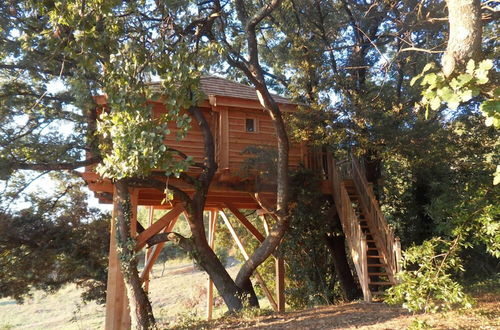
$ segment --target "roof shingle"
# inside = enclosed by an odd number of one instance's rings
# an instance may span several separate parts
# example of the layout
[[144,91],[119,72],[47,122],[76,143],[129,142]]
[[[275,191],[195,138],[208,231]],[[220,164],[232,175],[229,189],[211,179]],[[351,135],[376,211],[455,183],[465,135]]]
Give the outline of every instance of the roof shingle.
[[[255,88],[239,83],[224,78],[213,76],[205,76],[200,79],[202,91],[208,96],[212,95],[219,96],[233,97],[238,98],[252,100],[258,100]],[[271,94],[274,100],[279,103],[288,104],[293,104],[290,100],[275,94]]]

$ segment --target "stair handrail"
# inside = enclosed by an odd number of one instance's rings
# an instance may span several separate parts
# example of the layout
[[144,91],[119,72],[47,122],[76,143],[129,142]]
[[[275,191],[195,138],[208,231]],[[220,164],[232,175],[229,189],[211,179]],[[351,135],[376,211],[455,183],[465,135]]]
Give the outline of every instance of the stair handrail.
[[395,237],[393,228],[389,226],[379,206],[372,189],[360,167],[359,161],[355,156],[351,154],[352,172],[352,177],[358,192],[362,206],[363,207],[367,217],[374,221],[374,234],[378,237],[382,244],[382,252],[385,257],[390,272],[389,277],[392,282],[395,282],[395,275],[400,269],[401,250],[399,242],[399,238]]
[[369,279],[367,261],[367,246],[366,237],[362,230],[359,222],[344,184],[343,179],[332,155],[328,152],[327,156],[328,170],[328,178],[331,180],[333,197],[341,223],[355,268],[356,270],[365,301],[371,301],[371,293],[369,289]]

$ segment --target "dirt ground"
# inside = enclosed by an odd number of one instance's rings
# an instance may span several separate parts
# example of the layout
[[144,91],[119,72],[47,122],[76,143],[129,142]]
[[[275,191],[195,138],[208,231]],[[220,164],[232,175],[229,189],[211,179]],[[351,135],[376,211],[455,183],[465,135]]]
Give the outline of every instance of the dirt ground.
[[419,323],[433,329],[500,329],[500,295],[484,293],[476,297],[477,304],[472,309],[430,314],[412,314],[399,307],[395,307],[380,303],[367,303],[361,302],[332,306],[327,306],[277,315],[267,316],[244,320],[240,319],[222,321],[218,324],[207,325],[202,328],[221,329],[345,329],[406,329],[413,324]]

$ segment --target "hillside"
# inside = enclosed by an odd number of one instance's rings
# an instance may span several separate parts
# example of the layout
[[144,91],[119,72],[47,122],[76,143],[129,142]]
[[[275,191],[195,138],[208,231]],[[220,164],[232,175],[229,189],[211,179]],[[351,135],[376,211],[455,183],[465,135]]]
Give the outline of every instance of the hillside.
[[[154,276],[151,282],[151,298],[156,316],[162,328],[199,328],[210,329],[233,328],[258,329],[333,329],[337,328],[348,329],[352,328],[371,329],[405,329],[417,319],[435,328],[448,329],[500,329],[500,293],[498,286],[490,285],[477,288],[471,293],[477,298],[477,304],[472,310],[426,315],[412,315],[397,307],[393,307],[380,303],[368,303],[357,302],[331,306],[325,306],[277,315],[258,316],[248,312],[236,317],[222,318],[210,323],[202,321],[205,312],[206,284],[207,276],[202,272],[194,268],[188,260],[179,260],[158,265],[154,268]],[[35,292],[32,299],[26,300],[25,304],[20,305],[10,299],[0,299],[0,329],[102,329],[104,314],[104,307],[94,303],[82,304],[79,298],[80,291],[73,284],[53,294]],[[224,311],[222,307],[216,309],[215,315],[220,317]],[[236,265],[229,269],[232,274],[238,269]],[[222,306],[222,301],[216,301],[217,306]]]

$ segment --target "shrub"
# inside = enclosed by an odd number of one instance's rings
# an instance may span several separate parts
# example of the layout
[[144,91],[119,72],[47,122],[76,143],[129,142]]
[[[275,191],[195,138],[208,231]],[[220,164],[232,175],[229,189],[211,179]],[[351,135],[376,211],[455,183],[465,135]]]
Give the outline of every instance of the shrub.
[[403,266],[404,270],[397,275],[399,284],[389,289],[387,295],[386,302],[390,304],[400,304],[410,311],[436,312],[442,310],[449,310],[455,307],[471,308],[472,299],[463,292],[463,287],[453,279],[453,275],[463,271],[460,258],[458,256],[460,239],[458,236],[455,240],[449,241],[439,238],[433,238],[426,241],[420,246],[414,246],[405,251],[403,259]]

